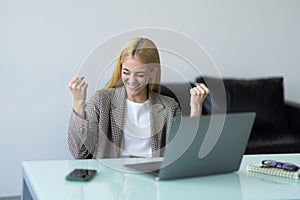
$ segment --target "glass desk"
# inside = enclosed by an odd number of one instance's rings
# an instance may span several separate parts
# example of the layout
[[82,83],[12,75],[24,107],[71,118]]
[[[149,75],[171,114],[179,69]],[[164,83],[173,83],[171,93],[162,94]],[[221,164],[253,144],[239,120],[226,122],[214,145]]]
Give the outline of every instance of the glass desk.
[[[289,162],[300,165],[300,154],[271,154],[266,155],[244,155],[239,172],[218,175],[181,179],[166,181],[158,181],[146,174],[141,174],[122,166],[126,163],[146,162],[150,159],[138,159],[134,158],[126,159],[75,160],[51,161],[26,161],[22,163],[23,177],[23,184],[22,199],[26,200],[30,199],[47,200],[94,200],[103,199],[107,200],[114,199],[137,199],[139,200],[170,199],[174,200],[179,199],[238,199],[238,200],[245,199],[249,200],[260,199],[300,199],[300,181],[298,180],[269,176],[260,176],[247,174],[246,167],[249,164],[256,164],[265,159],[271,159],[285,162]],[[65,180],[65,176],[75,168],[82,168],[97,169],[98,173],[93,179],[87,182],[72,182]]]

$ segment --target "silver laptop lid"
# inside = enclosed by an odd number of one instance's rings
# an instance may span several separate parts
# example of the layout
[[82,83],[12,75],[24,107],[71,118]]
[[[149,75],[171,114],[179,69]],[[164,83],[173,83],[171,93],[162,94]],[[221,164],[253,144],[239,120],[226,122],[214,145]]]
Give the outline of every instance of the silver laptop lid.
[[159,180],[180,178],[223,173],[238,171],[242,157],[245,151],[255,117],[255,113],[251,112],[246,113],[223,114],[211,115],[207,115],[193,118],[187,117],[176,118],[173,123],[170,134],[168,138],[168,144],[166,145],[164,159],[159,174]]

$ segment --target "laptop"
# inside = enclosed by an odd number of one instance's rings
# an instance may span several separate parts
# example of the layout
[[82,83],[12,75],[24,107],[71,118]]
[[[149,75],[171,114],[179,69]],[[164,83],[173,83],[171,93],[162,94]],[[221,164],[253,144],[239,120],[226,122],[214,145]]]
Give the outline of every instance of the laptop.
[[123,165],[133,169],[153,176],[158,180],[166,180],[192,177],[228,173],[236,171],[239,169],[242,158],[245,151],[256,115],[254,112],[246,112],[242,113],[233,113],[221,114],[205,115],[198,117],[190,117],[184,116],[179,118],[175,118],[172,124],[171,130],[166,143],[164,157],[162,162],[150,162],[130,164]]

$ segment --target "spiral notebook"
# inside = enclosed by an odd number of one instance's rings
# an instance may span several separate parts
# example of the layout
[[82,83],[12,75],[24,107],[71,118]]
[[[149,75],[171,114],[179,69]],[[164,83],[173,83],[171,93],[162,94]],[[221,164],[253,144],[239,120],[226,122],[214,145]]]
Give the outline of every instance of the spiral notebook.
[[247,166],[247,171],[249,172],[253,172],[265,174],[276,176],[288,178],[295,179],[299,179],[300,174],[300,170],[296,171],[288,171],[283,169],[277,168],[272,168],[264,167],[260,165],[251,165],[251,164]]
[[284,177],[277,176],[266,174],[260,173],[249,171],[248,170],[247,175],[250,177],[256,178],[261,180],[262,182],[271,183],[286,185],[300,186],[300,182],[299,179],[286,178]]

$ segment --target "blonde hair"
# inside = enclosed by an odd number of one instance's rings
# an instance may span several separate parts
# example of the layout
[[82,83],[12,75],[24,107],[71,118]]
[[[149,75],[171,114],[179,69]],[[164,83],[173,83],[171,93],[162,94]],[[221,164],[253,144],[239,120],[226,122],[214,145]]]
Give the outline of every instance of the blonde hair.
[[111,78],[109,82],[105,87],[104,89],[107,89],[116,87],[122,85],[121,76],[122,64],[126,59],[131,58],[135,58],[137,59],[144,64],[149,64],[156,67],[156,74],[155,76],[148,85],[148,87],[149,91],[158,92],[159,94],[160,90],[160,81],[161,75],[160,60],[158,50],[155,44],[150,40],[146,38],[132,38],[124,47],[120,53],[119,57],[118,58]]

